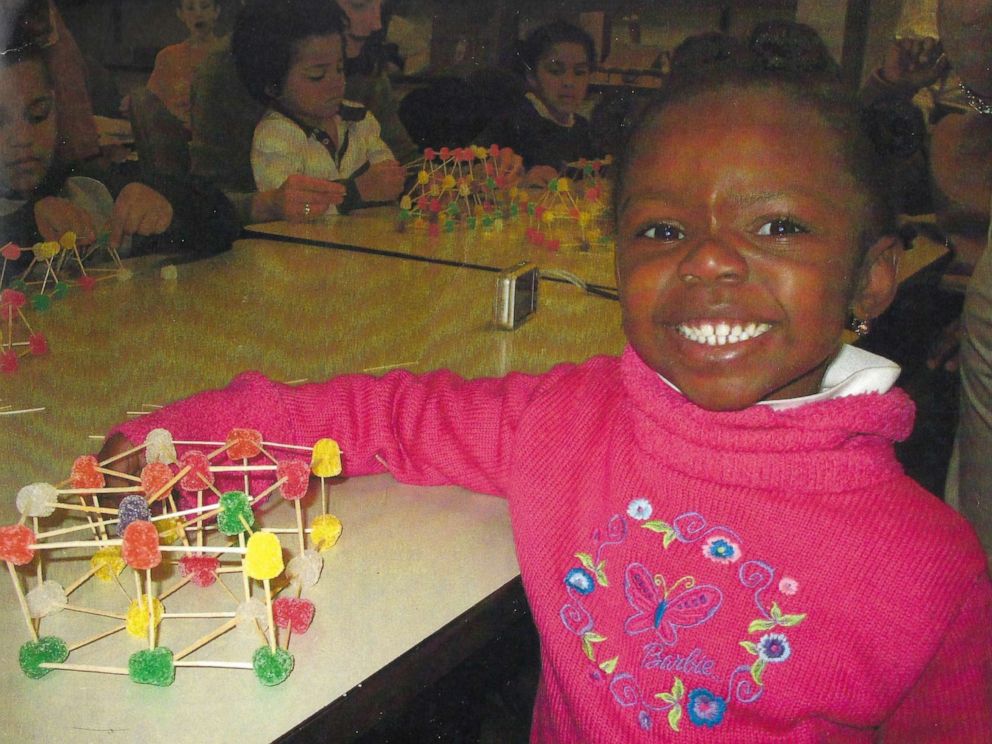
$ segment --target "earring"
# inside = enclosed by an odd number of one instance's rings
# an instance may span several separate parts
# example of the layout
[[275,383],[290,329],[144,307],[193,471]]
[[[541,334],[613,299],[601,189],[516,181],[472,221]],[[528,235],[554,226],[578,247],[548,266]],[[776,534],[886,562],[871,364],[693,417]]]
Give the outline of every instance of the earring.
[[859,318],[855,316],[851,321],[851,328],[859,338],[865,337],[870,331],[870,319]]

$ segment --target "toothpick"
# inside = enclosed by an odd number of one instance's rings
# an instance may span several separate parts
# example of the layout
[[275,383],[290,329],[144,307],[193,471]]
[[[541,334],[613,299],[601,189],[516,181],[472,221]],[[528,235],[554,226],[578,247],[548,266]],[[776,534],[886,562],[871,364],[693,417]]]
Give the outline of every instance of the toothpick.
[[84,575],[77,579],[65,589],[66,596],[71,594],[99,571],[101,567],[98,565],[91,565],[88,571]]
[[304,528],[302,514],[301,499],[294,499],[295,510],[297,522],[297,530],[300,555],[304,554],[305,548]]
[[215,668],[252,670],[254,668],[252,663],[246,662],[214,661],[186,661],[184,662],[174,662],[173,666],[178,667],[194,667]]
[[268,618],[268,639],[270,650],[275,651],[276,647],[275,625],[270,584],[270,581],[267,577],[263,582],[266,598],[266,603]]
[[143,450],[148,446],[145,442],[141,444],[133,447],[125,451],[112,456],[100,462],[99,465],[103,467],[127,456]]
[[154,615],[154,609],[151,578],[151,568],[145,570],[148,605],[148,634],[149,650],[155,649],[155,629],[156,625]]
[[68,651],[71,652],[102,639],[126,629],[126,623],[117,626],[94,636],[79,642],[73,645],[68,647]]
[[237,626],[237,619],[232,619],[217,628],[206,635],[195,641],[184,649],[174,655],[174,662],[177,662],[194,652],[203,646],[219,637],[233,628]]
[[38,634],[33,622],[19,578],[12,562],[6,561],[7,566],[16,592],[23,615],[33,641],[38,642]]
[[141,478],[127,473],[106,468],[100,467],[99,466],[95,468],[96,472],[139,483],[141,482]]
[[109,674],[128,676],[129,672],[127,668],[114,667],[65,663],[43,662],[37,666],[46,669],[56,669],[70,671],[74,671]]
[[214,612],[207,611],[203,612],[185,612],[163,613],[162,618],[184,619],[207,618],[232,618],[236,616],[236,612],[226,611],[216,611]]
[[121,620],[126,620],[126,615],[97,609],[77,606],[68,604],[63,607],[63,610],[111,618]]

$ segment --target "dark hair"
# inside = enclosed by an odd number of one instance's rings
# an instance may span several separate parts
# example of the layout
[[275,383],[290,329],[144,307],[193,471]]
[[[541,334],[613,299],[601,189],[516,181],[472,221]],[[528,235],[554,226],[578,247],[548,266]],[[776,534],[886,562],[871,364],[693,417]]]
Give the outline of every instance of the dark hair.
[[756,25],[751,32],[748,46],[764,68],[808,76],[813,75],[840,78],[840,67],[829,51],[819,34],[811,27],[800,22],[783,20],[771,20]]
[[50,89],[54,83],[42,49],[38,46],[32,43],[28,43],[18,47],[0,52],[0,69],[6,69],[25,62],[35,62],[41,66],[46,84]]
[[672,52],[670,66],[671,74],[690,74],[714,64],[723,64],[741,57],[746,54],[746,48],[743,42],[737,38],[718,31],[712,31],[689,36],[682,41]]
[[703,94],[715,93],[738,98],[743,90],[767,90],[781,92],[796,105],[812,109],[835,135],[844,166],[862,188],[866,201],[865,218],[859,245],[859,257],[882,235],[896,235],[896,215],[887,159],[874,145],[866,129],[855,95],[838,81],[819,76],[807,77],[766,69],[760,61],[747,64],[712,65],[695,75],[672,76],[662,90],[642,111],[631,127],[621,148],[616,171],[616,182],[613,194],[615,215],[632,156],[634,142],[646,128],[672,105],[684,104]]
[[517,71],[523,78],[534,72],[541,58],[556,44],[569,43],[579,44],[584,48],[589,66],[595,66],[595,47],[592,39],[587,32],[575,25],[562,20],[557,20],[533,29],[522,41],[516,45],[515,54]]
[[252,96],[263,103],[269,103],[273,97],[272,92],[281,89],[292,63],[298,45],[307,38],[334,34],[343,35],[347,17],[333,0],[251,0],[237,16],[232,35],[231,47],[239,77]]

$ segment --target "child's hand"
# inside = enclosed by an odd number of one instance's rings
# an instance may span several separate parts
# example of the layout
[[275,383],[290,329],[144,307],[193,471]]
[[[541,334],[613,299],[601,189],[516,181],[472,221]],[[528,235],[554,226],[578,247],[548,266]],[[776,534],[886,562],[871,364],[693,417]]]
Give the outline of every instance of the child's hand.
[[932,84],[941,78],[948,70],[949,64],[941,45],[935,38],[902,38],[893,40],[886,52],[880,72],[883,79],[891,84],[909,87],[914,91]]
[[336,205],[342,202],[346,193],[346,188],[343,184],[323,179],[295,174],[287,177],[286,181],[274,192],[275,203],[274,218],[294,222],[301,222],[317,218],[323,215],[331,205]]
[[516,185],[524,175],[525,169],[524,169],[522,157],[510,148],[505,147],[500,149],[497,158],[497,169],[505,178],[508,186]]
[[34,211],[36,224],[39,232],[45,241],[58,241],[66,232],[71,231],[76,233],[78,241],[83,244],[92,243],[95,239],[95,228],[90,215],[80,207],[63,198],[55,197],[46,197],[41,199],[35,204]]
[[396,200],[402,192],[406,174],[405,169],[394,159],[373,164],[360,176],[356,178],[355,182],[362,200],[368,202]]
[[542,188],[546,188],[551,181],[559,176],[558,171],[552,167],[547,165],[537,165],[527,171],[526,175],[523,180],[523,185]]
[[172,222],[173,210],[168,200],[154,189],[139,183],[130,183],[121,190],[115,202],[110,221],[110,248],[117,250],[125,238],[137,235],[147,236],[160,234],[166,230]]

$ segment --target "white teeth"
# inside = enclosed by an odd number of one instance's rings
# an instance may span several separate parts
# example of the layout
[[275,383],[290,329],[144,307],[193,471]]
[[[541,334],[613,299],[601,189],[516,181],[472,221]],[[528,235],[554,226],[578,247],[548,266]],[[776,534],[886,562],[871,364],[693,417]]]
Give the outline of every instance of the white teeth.
[[724,322],[720,322],[715,325],[708,323],[703,323],[697,326],[682,324],[677,327],[678,332],[684,337],[694,342],[711,346],[719,346],[739,343],[760,336],[771,328],[770,324],[754,322],[730,325]]

